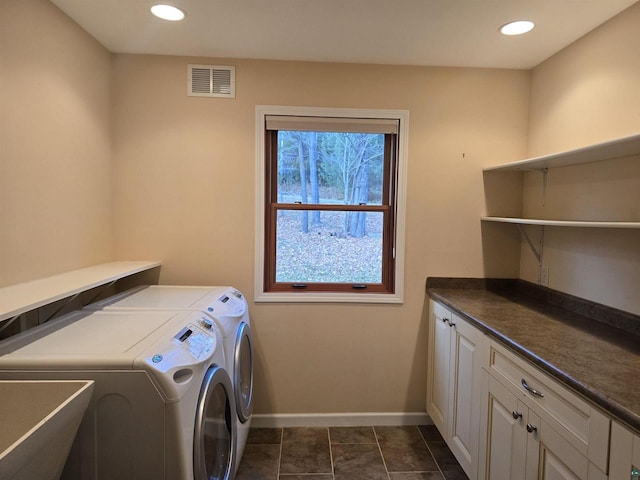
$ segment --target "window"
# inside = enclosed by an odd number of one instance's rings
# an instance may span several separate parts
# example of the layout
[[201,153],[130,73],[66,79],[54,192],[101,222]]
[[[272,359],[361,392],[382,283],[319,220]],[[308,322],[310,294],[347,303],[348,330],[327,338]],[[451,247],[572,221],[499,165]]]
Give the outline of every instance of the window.
[[398,303],[402,301],[403,270],[405,150],[408,115],[407,111],[386,111],[276,107],[257,107],[257,190],[256,301],[346,301]]

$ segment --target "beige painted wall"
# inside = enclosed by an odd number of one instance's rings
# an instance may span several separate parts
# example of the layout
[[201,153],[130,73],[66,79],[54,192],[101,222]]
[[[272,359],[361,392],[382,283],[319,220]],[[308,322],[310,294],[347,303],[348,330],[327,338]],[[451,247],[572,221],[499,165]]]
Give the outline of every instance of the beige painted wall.
[[[256,413],[371,412],[424,411],[426,368],[425,280],[427,276],[483,276],[486,272],[506,276],[518,275],[518,261],[508,262],[493,251],[493,261],[485,265],[479,217],[485,212],[481,167],[524,156],[526,144],[529,74],[524,71],[403,67],[119,55],[114,57],[114,199],[117,258],[156,258],[163,261],[161,282],[183,284],[233,284],[251,297],[253,293],[254,257],[255,105],[278,105],[410,109],[409,167],[406,251],[406,300],[404,306],[360,305],[270,305],[250,303],[257,354],[256,375]],[[187,63],[236,65],[237,96],[235,100],[186,97]]]
[[[497,187],[484,197],[481,167],[522,158],[527,153],[534,155],[571,148],[640,131],[640,53],[634,46],[639,44],[640,4],[633,7],[533,70],[529,72],[438,68],[401,67],[118,55],[112,56],[46,0],[3,0],[0,34],[0,286],[112,259],[156,258],[163,261],[162,282],[184,284],[233,284],[251,296],[253,291],[255,104],[408,109],[411,113],[407,220],[406,303],[401,306],[333,305],[250,305],[257,350],[257,413],[423,411],[426,370],[426,346],[424,282],[427,276],[517,276],[534,281],[529,253],[523,248],[521,261],[510,246],[520,238],[513,228],[496,225],[480,227],[479,217],[486,210],[516,215],[520,211],[553,217],[561,212],[611,214],[638,221],[637,207],[622,212],[617,192],[637,206],[637,159],[612,162],[604,178],[586,166],[550,175],[545,209],[540,213],[539,180],[532,173],[525,178],[523,203],[518,180],[492,177]],[[633,232],[546,231],[546,254],[552,287],[638,312],[638,236]],[[237,100],[191,98],[186,96],[186,63],[236,64],[238,77]],[[603,192],[604,207],[590,195],[592,189]],[[579,199],[577,206],[567,205],[560,192]]]
[[0,286],[29,280],[113,259],[111,194],[110,79],[111,55],[83,30],[46,0],[2,0],[0,20]]
[[[533,156],[575,148],[640,132],[640,7],[639,2],[532,70],[528,154]],[[550,287],[619,308],[640,314],[640,230],[625,231],[546,228],[545,233],[544,264],[549,266]],[[548,173],[546,196],[543,206],[541,174],[529,172],[525,178],[524,213],[535,217],[592,220],[613,220],[640,221],[640,156],[630,158],[552,170]],[[527,247],[523,245],[521,260],[521,277],[533,281],[537,280],[537,263]]]

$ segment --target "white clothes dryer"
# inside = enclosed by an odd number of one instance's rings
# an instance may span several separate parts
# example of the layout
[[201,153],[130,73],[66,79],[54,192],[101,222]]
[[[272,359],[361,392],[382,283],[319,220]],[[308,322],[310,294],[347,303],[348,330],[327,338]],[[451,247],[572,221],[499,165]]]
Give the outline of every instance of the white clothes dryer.
[[204,313],[193,311],[94,311],[80,310],[0,342],[0,379],[90,379],[95,381],[94,393],[83,419],[63,473],[62,479],[85,480],[111,479],[224,480],[232,479],[235,471],[235,403],[231,379],[223,366],[225,361],[220,332]]
[[253,350],[248,305],[243,294],[233,287],[225,286],[165,286],[153,285],[134,288],[92,304],[90,308],[109,310],[152,310],[175,309],[195,310],[206,312],[221,330],[226,354],[226,364],[233,381],[236,408],[236,428],[238,437],[236,444],[236,469],[240,462],[249,432],[253,405]]

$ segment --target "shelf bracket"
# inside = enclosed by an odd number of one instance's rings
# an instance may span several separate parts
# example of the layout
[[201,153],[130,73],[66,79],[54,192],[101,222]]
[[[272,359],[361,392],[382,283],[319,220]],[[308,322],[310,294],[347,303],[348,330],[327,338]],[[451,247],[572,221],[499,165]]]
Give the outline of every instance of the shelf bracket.
[[545,167],[541,170],[542,172],[542,205],[544,208],[546,201],[547,179],[548,175],[548,171],[549,169]]
[[[68,305],[78,298],[78,297],[85,292],[83,291],[75,294],[67,298],[61,306],[52,314],[46,319],[42,323],[46,323],[55,317]],[[87,305],[91,303],[97,299],[103,292],[113,286],[118,280],[117,279],[103,285],[98,288],[98,293],[92,297],[89,301],[82,305]]]
[[535,257],[538,261],[538,266],[541,267],[542,265],[543,252],[544,240],[544,231],[545,227],[541,225],[541,232],[539,241],[537,246],[535,245],[526,231],[523,225],[518,224],[518,228],[520,232],[525,239]]
[[61,311],[77,298],[83,293],[79,292],[69,297],[61,304],[59,308],[58,308],[43,321],[38,324],[43,324],[48,322],[61,312]]
[[2,332],[15,322],[18,319],[23,315],[21,314],[19,314],[11,318],[4,320],[4,326],[3,324],[0,328],[0,333]]
[[99,289],[97,293],[89,300],[85,303],[84,304],[85,306],[90,304],[92,303],[98,298],[107,290],[113,286],[117,283],[119,279],[116,279],[112,281],[99,287]]

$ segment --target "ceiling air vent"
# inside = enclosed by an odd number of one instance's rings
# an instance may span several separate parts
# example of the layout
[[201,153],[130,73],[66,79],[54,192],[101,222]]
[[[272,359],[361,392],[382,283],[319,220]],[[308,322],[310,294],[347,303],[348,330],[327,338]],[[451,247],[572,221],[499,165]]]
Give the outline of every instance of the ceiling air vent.
[[196,65],[188,64],[188,96],[235,98],[235,67],[228,66]]

